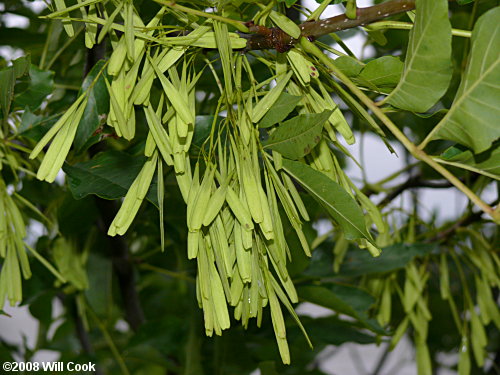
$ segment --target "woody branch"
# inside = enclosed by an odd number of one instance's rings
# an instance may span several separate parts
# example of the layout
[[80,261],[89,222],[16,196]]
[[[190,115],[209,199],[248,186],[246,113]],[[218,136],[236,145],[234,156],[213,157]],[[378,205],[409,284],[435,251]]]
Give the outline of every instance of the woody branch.
[[[301,36],[306,37],[311,41],[325,35],[347,29],[366,25],[384,18],[415,9],[415,0],[394,0],[385,3],[363,8],[358,8],[355,19],[348,18],[345,14],[325,19],[305,22],[299,26],[302,31]],[[299,41],[295,39],[278,28],[268,28],[263,26],[255,25],[251,22],[245,23],[251,33],[240,33],[240,36],[248,40],[246,50],[275,49],[280,52],[285,52]]]

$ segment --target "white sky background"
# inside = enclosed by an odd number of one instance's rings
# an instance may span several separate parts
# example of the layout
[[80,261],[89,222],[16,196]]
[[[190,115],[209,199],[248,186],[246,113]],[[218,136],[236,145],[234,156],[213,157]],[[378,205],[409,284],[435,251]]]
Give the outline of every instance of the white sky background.
[[[350,344],[342,346],[339,351],[332,347],[327,348],[322,356],[322,370],[330,374],[355,374],[362,375],[366,372],[361,369],[372,370],[383,350],[383,346],[367,345],[363,346]],[[392,144],[398,155],[391,154],[382,141],[376,135],[368,134],[363,139],[365,172],[369,182],[376,182],[402,168],[405,164],[402,158],[404,154],[402,147],[397,143]],[[424,219],[430,217],[433,212],[437,212],[441,220],[452,219],[467,203],[465,197],[454,189],[420,189],[420,198],[423,208],[421,214]],[[23,336],[27,337],[28,347],[34,347],[38,322],[31,317],[26,307],[14,308],[5,305],[5,311],[12,315],[12,319],[0,315],[0,336],[10,343],[22,343]],[[404,339],[397,348],[380,373],[382,375],[415,375],[416,371],[413,359],[413,350],[408,340]],[[373,53],[372,47],[364,48],[365,37],[360,33],[344,41],[358,58],[369,58]],[[22,28],[28,26],[29,19],[14,15],[7,15],[4,19],[8,26]],[[299,306],[298,312],[307,315],[323,315],[330,311],[306,304]],[[22,51],[6,47],[0,47],[0,55],[9,60],[22,56]],[[409,193],[405,193],[393,203],[395,207],[402,207],[408,210],[411,206],[411,199]],[[343,13],[343,7],[339,5],[330,5],[324,12],[322,18],[331,17]],[[347,169],[348,176],[355,179],[361,180],[361,172],[355,164],[350,162]],[[345,145],[354,156],[360,161],[360,135],[356,133],[357,143],[352,146]],[[57,360],[58,354],[45,351],[38,356],[36,360]],[[30,2],[34,9],[39,11],[46,6],[42,0]],[[303,0],[303,5],[312,10],[316,8],[318,4],[313,0]],[[363,7],[373,4],[373,0],[358,0],[358,6]],[[404,365],[396,371],[391,370],[402,360]],[[490,200],[495,196],[493,187],[485,196],[490,195]],[[402,183],[406,177],[402,177],[393,183]],[[61,306],[56,304],[56,313],[60,314]],[[374,197],[375,202],[380,201],[382,197]],[[0,11],[5,7],[0,1]],[[447,371],[439,374],[446,375]]]

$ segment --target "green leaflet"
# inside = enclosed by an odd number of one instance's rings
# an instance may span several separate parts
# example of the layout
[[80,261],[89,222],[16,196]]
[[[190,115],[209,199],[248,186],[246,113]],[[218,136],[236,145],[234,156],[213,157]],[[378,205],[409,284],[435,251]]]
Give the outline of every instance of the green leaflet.
[[335,65],[345,74],[352,78],[355,82],[374,90],[388,92],[393,88],[397,86],[401,77],[404,65],[399,58],[392,56],[385,56],[372,60],[365,64],[363,64],[358,60],[349,56],[341,56],[335,60]]
[[403,69],[403,64],[399,58],[392,56],[385,56],[375,59],[367,63],[358,76],[359,83],[366,84],[367,87],[371,88],[371,86],[382,89],[395,87],[399,82]]
[[389,104],[402,109],[417,112],[424,112],[430,109],[446,92],[452,76],[451,59],[451,25],[448,18],[448,0],[416,0],[417,13],[414,26],[410,33],[409,45],[402,77],[398,85],[385,100]]
[[500,36],[500,8],[496,7],[480,17],[474,28],[471,39],[472,48],[467,66],[454,102],[450,110],[443,120],[436,126],[423,143],[433,139],[441,139],[452,140],[473,149],[476,154],[488,149],[493,142],[500,137],[500,127],[498,122],[500,117],[500,107],[498,101],[500,94]]
[[258,124],[260,128],[267,128],[278,123],[286,118],[294,109],[301,99],[301,97],[288,94],[287,92],[282,92],[276,101],[271,108],[261,120]]
[[352,78],[358,76],[361,72],[364,66],[359,60],[350,56],[340,56],[334,60],[335,66],[348,76]]
[[316,114],[306,114],[300,115],[282,123],[272,134],[269,138],[264,147],[269,148],[278,152],[288,158],[296,160],[306,155],[318,144],[321,139],[321,135],[324,123],[328,120],[333,111],[323,111],[322,113]]
[[307,165],[294,161],[283,159],[283,166],[288,173],[293,177],[325,208],[339,224],[345,232],[346,238],[350,240],[358,238],[366,239],[371,242],[373,241],[366,227],[363,212],[352,197],[338,184],[319,171],[317,171]]

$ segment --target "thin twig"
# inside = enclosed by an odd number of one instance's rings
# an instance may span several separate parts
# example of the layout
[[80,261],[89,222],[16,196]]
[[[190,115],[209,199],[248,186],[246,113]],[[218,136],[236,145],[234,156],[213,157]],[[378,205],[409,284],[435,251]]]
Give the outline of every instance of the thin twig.
[[483,212],[479,212],[471,213],[468,215],[457,221],[451,226],[443,231],[438,233],[427,241],[428,243],[441,242],[445,241],[449,238],[460,228],[465,227],[469,225],[482,219]]
[[159,267],[151,265],[146,263],[143,263],[139,265],[140,270],[141,269],[152,271],[174,278],[181,280],[184,280],[193,283],[195,283],[196,280],[182,272],[177,272],[169,270]]
[[[413,28],[414,24],[409,22],[393,21],[381,21],[370,24],[367,28],[369,30],[380,30],[389,29],[410,30]],[[467,38],[471,38],[472,32],[467,30],[457,29],[452,29],[452,35],[454,36]]]
[[386,197],[377,205],[380,207],[384,207],[406,190],[414,188],[435,188],[437,189],[454,187],[449,181],[434,181],[424,180],[419,176],[413,176],[409,178],[408,177],[407,181],[396,187],[386,195]]
[[86,306],[88,312],[90,316],[94,321],[103,335],[106,342],[117,362],[123,375],[130,375],[130,373],[121,354],[118,349],[113,340],[106,327],[103,323],[88,304]]

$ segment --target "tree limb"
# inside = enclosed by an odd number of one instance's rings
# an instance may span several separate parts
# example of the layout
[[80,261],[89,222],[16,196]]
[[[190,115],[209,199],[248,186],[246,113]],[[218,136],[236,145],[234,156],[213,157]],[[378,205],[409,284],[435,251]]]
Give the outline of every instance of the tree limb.
[[[329,18],[315,21],[309,21],[299,25],[302,32],[301,36],[307,37],[311,42],[321,36],[347,29],[366,25],[384,18],[411,10],[415,9],[415,0],[394,0],[392,1],[368,7],[357,9],[357,18],[351,19],[344,14]],[[252,21],[245,24],[252,34],[240,33],[240,36],[248,40],[246,50],[275,49],[279,52],[285,52],[294,46],[298,41],[278,28],[268,28],[264,26],[254,25]]]
[[[135,267],[129,253],[128,245],[124,239],[119,235],[114,237],[108,237],[110,255],[112,262],[114,271],[118,281],[122,302],[125,312],[125,319],[135,332],[145,320],[144,314],[141,306],[138,293],[136,287]],[[116,202],[96,197],[96,202],[101,216],[100,230],[105,235],[118,210]]]

